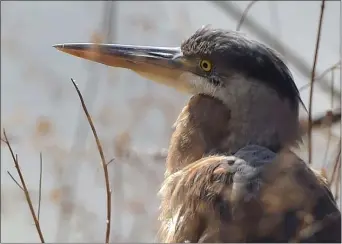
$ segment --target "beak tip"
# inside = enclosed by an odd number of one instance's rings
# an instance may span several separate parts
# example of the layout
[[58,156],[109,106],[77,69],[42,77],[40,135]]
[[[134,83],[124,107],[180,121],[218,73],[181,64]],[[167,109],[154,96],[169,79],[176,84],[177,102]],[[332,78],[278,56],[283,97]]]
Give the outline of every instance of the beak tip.
[[63,49],[64,48],[64,44],[56,44],[51,47],[53,47],[59,50]]

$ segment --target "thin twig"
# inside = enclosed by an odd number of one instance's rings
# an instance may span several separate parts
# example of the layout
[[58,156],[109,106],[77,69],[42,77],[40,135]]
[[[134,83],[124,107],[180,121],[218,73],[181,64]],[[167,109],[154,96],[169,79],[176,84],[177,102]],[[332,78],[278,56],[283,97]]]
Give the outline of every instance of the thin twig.
[[318,28],[316,43],[314,58],[313,66],[311,74],[311,83],[309,99],[309,112],[308,133],[308,163],[311,164],[312,162],[312,116],[313,96],[313,92],[314,88],[313,84],[315,76],[316,68],[317,61],[318,57],[319,48],[321,36],[321,32],[323,20],[324,10],[325,4],[325,0],[322,0],[320,15],[319,21]]
[[339,168],[339,164],[341,163],[341,139],[338,146],[338,148],[339,146],[338,151],[335,161],[333,171],[331,177],[329,181],[329,184],[330,188],[333,182],[334,182],[336,173],[337,173],[337,169]]
[[328,154],[330,147],[332,136],[332,127],[331,125],[328,129],[327,144],[324,155],[323,159],[323,163],[322,168],[326,168],[328,161]]
[[334,169],[332,177],[330,180],[329,184],[330,188],[336,179],[337,181],[338,175],[338,171],[340,170],[337,170],[341,167],[340,163],[341,165],[341,151],[339,151],[337,159],[334,166]]
[[95,128],[90,115],[88,111],[82,95],[73,79],[71,79],[72,82],[76,90],[82,105],[83,110],[86,116],[94,136],[97,146],[101,159],[104,172],[105,182],[106,188],[107,208],[106,235],[105,239],[107,244],[109,244],[110,235],[111,223],[111,191],[110,187],[108,170],[107,165],[103,151],[102,147]]
[[42,164],[43,160],[42,158],[42,154],[40,151],[40,171],[39,186],[39,192],[38,207],[38,221],[40,220],[40,216],[41,202],[41,198],[42,182]]
[[[332,72],[333,74],[333,71],[339,67],[341,63],[341,61],[338,61],[338,62],[328,68],[324,71],[323,70],[322,74],[315,78],[314,81],[315,82],[322,80],[327,73]],[[308,83],[299,88],[299,90],[300,92],[310,87],[311,83]],[[334,91],[335,90],[332,90],[332,94]]]
[[[323,167],[326,167],[326,163],[329,161],[327,159],[330,146],[332,137],[332,124],[333,117],[332,119],[331,117],[329,122],[331,122],[329,128],[328,132],[327,145],[325,152],[324,160],[323,163]],[[331,72],[331,93],[330,108],[333,109],[334,105],[333,93],[334,87],[334,73],[332,69]],[[341,114],[341,109],[339,109],[339,113]],[[341,118],[340,119],[341,121]]]
[[109,162],[108,161],[106,165],[108,166],[109,164],[115,161],[115,158],[111,159]]
[[236,28],[236,31],[239,31],[244,21],[247,16],[248,13],[252,6],[257,2],[259,1],[257,0],[253,1],[252,1],[248,4],[243,13]]
[[337,172],[338,172],[338,174],[335,186],[335,199],[336,201],[339,197],[340,190],[341,180],[341,156],[339,159],[339,168]]
[[[312,129],[318,129],[324,127],[322,128],[330,127],[337,123],[341,122],[341,110],[340,108],[338,109],[333,110],[335,111],[330,110],[325,113],[325,114],[317,116],[316,118],[312,119],[312,124],[311,122]],[[308,132],[308,120],[306,119],[302,119],[300,122],[302,130],[303,136],[307,134]],[[333,133],[331,133],[331,137],[333,137]]]
[[[59,214],[58,224],[56,236],[58,242],[62,242],[70,238],[71,230],[70,225],[71,221],[64,221],[66,220],[70,220],[75,211],[76,205],[68,203],[76,201],[75,197],[76,195],[76,189],[78,189],[80,167],[84,167],[84,164],[79,164],[75,163],[70,165],[63,175],[61,180],[63,184],[73,186],[62,197],[61,206]],[[100,25],[100,29],[97,38],[92,38],[92,42],[99,43],[112,43],[117,29],[116,24],[118,23],[114,20],[117,16],[115,7],[120,4],[119,1],[102,1],[103,8],[102,19]],[[83,92],[83,97],[92,97],[88,101],[87,108],[91,111],[94,106],[94,102],[97,97],[99,87],[98,83],[92,81],[97,79],[101,72],[96,66],[95,64],[90,63],[87,70],[88,71],[88,75],[86,83],[86,88]],[[80,151],[84,149],[89,135],[89,131],[84,123],[79,123],[73,136],[73,142],[70,151]],[[84,116],[83,111],[79,111],[83,114],[77,115],[77,121],[81,121],[79,116]],[[75,162],[80,159],[74,158]]]
[[331,110],[327,111],[325,115],[323,116],[318,117],[313,119],[311,124],[312,126],[312,128],[314,128],[318,127],[322,125],[327,121],[327,124],[330,126],[341,121],[341,109],[339,108],[340,109],[336,109],[333,111]]
[[333,69],[331,72],[331,92],[330,90],[331,94],[331,97],[330,104],[332,110],[334,106],[333,91],[334,93],[335,79],[335,75]]
[[20,185],[14,177],[8,170],[7,172],[8,174],[17,185],[20,189],[24,191],[25,190],[21,187],[23,186],[20,186]]
[[44,239],[40,226],[39,222],[35,213],[31,199],[27,188],[26,185],[23,175],[19,166],[18,158],[16,154],[16,157],[9,142],[4,128],[3,132],[4,138],[7,145],[9,149],[16,168],[18,173],[23,190],[25,194],[26,200],[29,206],[29,208],[35,224],[40,240],[43,243],[45,243]]
[[[278,3],[276,2],[269,1],[268,4],[269,7],[270,21],[273,25],[274,30],[277,30],[278,36],[281,37],[282,33],[282,29],[281,27],[279,15],[278,9]],[[286,56],[286,50],[283,50],[279,49],[278,52],[282,53],[284,59]],[[275,46],[273,42],[272,45],[273,48]]]

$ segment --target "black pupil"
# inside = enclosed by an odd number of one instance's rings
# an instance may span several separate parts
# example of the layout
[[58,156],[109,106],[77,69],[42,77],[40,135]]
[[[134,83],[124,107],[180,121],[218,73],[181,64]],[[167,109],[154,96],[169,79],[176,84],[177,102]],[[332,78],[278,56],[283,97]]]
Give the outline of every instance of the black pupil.
[[202,65],[204,69],[207,69],[208,67],[208,63],[207,62],[203,62]]

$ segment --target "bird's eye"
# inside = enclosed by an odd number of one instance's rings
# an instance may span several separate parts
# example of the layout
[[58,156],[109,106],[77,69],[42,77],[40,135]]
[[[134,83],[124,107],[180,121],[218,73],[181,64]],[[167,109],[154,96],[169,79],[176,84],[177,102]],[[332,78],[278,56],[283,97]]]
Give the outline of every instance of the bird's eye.
[[211,71],[212,67],[212,65],[210,61],[206,60],[202,60],[201,59],[200,64],[201,69],[202,69],[206,72],[207,72]]

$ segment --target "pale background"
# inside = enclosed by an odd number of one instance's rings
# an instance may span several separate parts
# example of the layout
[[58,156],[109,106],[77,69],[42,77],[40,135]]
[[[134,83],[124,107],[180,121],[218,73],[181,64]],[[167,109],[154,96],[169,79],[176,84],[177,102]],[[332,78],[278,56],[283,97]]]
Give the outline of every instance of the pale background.
[[[188,97],[173,90],[148,81],[129,71],[106,67],[64,54],[51,47],[54,43],[91,41],[95,33],[110,29],[107,41],[128,44],[175,46],[203,25],[207,24],[228,29],[235,29],[242,12],[249,2],[228,2],[226,10],[214,3],[206,2],[107,2],[47,2],[1,1],[1,129],[5,128],[14,149],[18,154],[21,167],[36,208],[38,203],[39,153],[43,152],[43,184],[40,222],[46,242],[104,242],[106,206],[103,173],[98,152],[75,90],[69,79],[74,78],[82,91],[103,145],[107,160],[115,158],[109,167],[113,196],[113,205],[111,242],[150,242],[154,240],[158,224],[157,219],[159,202],[156,195],[163,177],[164,165],[162,149],[167,147],[171,132],[171,126]],[[313,59],[320,7],[320,2],[265,2],[256,2],[241,30],[275,48],[284,55],[299,87],[309,82]],[[7,170],[18,178],[6,146],[1,142],[1,242],[40,242],[22,192],[7,174]],[[326,5],[322,37],[317,70],[319,74],[340,59],[340,2],[327,1]],[[320,114],[332,107],[328,91],[321,86],[316,86],[314,96],[314,114]],[[314,150],[314,164],[319,168],[322,164],[327,144],[326,130],[315,133]],[[328,159],[332,162],[336,153],[340,127],[336,125]],[[309,88],[300,94],[307,107]],[[339,72],[335,72],[335,89],[339,90],[340,79]],[[340,101],[337,96],[334,107],[339,107]],[[269,40],[269,33],[277,41]],[[276,41],[282,44],[285,48],[276,45]],[[299,63],[292,63],[299,58]]]

